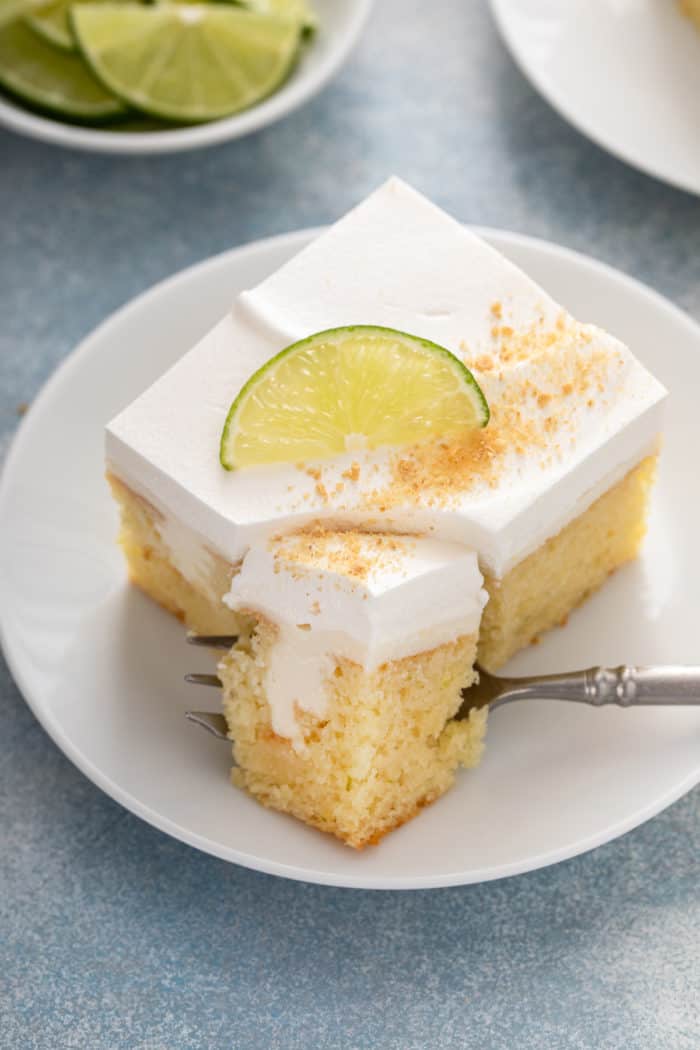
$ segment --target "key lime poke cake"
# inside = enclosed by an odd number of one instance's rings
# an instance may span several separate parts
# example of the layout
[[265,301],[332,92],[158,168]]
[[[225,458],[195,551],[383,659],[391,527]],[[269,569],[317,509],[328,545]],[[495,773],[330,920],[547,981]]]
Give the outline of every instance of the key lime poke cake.
[[105,438],[108,476],[122,513],[121,540],[133,582],[197,633],[239,636],[219,667],[235,760],[234,781],[270,807],[288,812],[356,847],[375,842],[448,790],[459,765],[477,765],[483,746],[485,711],[456,718],[477,662],[492,671],[557,624],[640,549],[656,464],[665,390],[620,341],[593,325],[577,322],[516,266],[397,178],[391,180],[252,290],[239,294],[226,318],[110,424]]

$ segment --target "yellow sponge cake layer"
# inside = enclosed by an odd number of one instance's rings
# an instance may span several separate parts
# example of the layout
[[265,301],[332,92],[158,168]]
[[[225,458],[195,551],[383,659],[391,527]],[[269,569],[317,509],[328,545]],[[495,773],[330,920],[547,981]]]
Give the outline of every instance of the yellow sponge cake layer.
[[452,721],[461,703],[461,689],[473,681],[476,635],[466,636],[432,650],[384,664],[372,672],[347,659],[339,659],[327,684],[329,703],[321,719],[299,711],[304,737],[302,749],[274,733],[265,693],[265,676],[277,632],[275,626],[260,620],[251,638],[241,641],[220,664],[219,672],[224,684],[224,708],[234,742],[234,783],[244,787],[265,805],[293,815],[357,848],[376,842],[442,795],[452,785],[457,766],[476,766],[482,753],[487,711],[473,712],[468,720]]
[[602,584],[612,572],[637,555],[646,530],[646,519],[649,496],[655,478],[657,455],[646,458],[585,511],[499,580],[484,574],[484,585],[490,596],[481,620],[478,660],[487,669],[496,670],[521,649],[537,640],[542,633],[564,622],[571,611]]
[[158,510],[113,475],[107,475],[112,492],[120,508],[121,520],[119,541],[127,561],[131,581],[164,608],[183,622],[188,629],[200,634],[236,634],[246,626],[245,619],[225,606],[221,598],[228,592],[235,569],[218,556],[208,551],[204,568],[195,580],[186,578],[174,563],[172,553],[163,537],[163,517]]

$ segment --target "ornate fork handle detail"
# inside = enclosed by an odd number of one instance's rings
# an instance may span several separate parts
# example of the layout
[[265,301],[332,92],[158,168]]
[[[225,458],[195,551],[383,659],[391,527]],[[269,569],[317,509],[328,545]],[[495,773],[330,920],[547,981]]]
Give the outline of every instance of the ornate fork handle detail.
[[616,704],[620,706],[628,706],[634,702],[638,694],[637,675],[637,669],[625,665],[613,669],[603,668],[594,668],[584,672],[584,687],[586,691],[588,702],[596,706],[601,706],[607,704]]
[[667,666],[663,667],[637,667],[624,665],[614,668],[593,667],[581,671],[529,678],[504,680],[502,690],[491,706],[528,698],[551,699],[587,703],[593,706],[617,705],[623,707],[650,705],[659,706],[700,705],[700,667]]

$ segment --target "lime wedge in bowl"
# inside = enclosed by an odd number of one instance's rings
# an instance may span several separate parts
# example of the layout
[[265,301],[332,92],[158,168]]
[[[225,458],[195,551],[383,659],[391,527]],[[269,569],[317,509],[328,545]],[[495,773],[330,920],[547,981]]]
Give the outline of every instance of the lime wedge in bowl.
[[279,462],[289,463],[323,459],[360,448],[410,445],[441,438],[454,438],[486,425],[490,415],[485,397],[470,371],[449,351],[427,340],[388,328],[360,325],[327,330],[292,345],[271,359],[248,380],[232,404],[225,423],[220,444],[220,462],[228,470]]
[[0,27],[0,85],[31,105],[48,110],[65,117],[85,121],[101,121],[126,113],[128,108],[100,83],[78,55],[54,47],[36,34],[21,21],[14,21]]
[[256,103],[276,89],[289,73],[299,50],[301,26],[298,21],[250,11],[227,4],[194,4],[160,3],[150,6],[106,2],[77,4],[70,9],[71,26],[82,54],[105,87],[134,107],[150,115],[181,122],[203,122],[231,115]]
[[50,0],[39,5],[34,4],[35,8],[27,18],[27,23],[33,30],[55,46],[68,50],[76,50],[77,46],[70,27],[69,16],[69,11],[72,4],[86,2],[86,0]]
[[[70,23],[70,9],[76,4],[108,2],[120,2],[120,0],[49,0],[49,2],[38,0],[0,0],[0,13],[3,5],[12,3],[19,14],[23,13],[23,8],[27,10],[26,21],[31,28],[48,42],[58,47],[68,50],[77,50],[77,44]],[[235,5],[260,14],[279,16],[298,22],[305,33],[313,32],[317,27],[318,22],[315,13],[306,0],[231,0]],[[193,3],[208,2],[210,0],[189,0]],[[188,0],[170,0],[175,3],[188,2]]]

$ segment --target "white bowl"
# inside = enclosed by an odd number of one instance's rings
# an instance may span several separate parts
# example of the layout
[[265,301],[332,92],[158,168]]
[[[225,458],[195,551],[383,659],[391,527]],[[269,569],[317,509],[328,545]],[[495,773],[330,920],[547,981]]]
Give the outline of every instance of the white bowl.
[[239,114],[206,124],[149,132],[125,132],[66,124],[45,116],[36,115],[5,97],[0,98],[0,124],[20,133],[61,146],[106,153],[135,154],[165,153],[208,146],[243,136],[275,122],[308,100],[321,89],[341,67],[357,40],[371,9],[372,0],[313,0],[319,19],[319,28],[292,74],[279,90],[259,104]]

